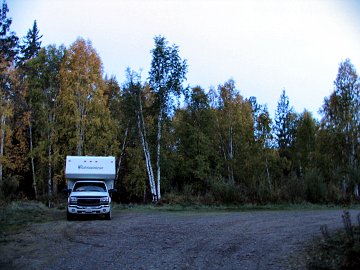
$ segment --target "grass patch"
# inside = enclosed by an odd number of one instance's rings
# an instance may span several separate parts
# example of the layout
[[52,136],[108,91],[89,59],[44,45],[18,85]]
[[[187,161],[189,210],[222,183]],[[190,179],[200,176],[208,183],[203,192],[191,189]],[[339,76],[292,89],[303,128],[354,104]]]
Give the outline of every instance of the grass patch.
[[345,211],[342,217],[344,225],[344,229],[330,234],[327,229],[326,225],[321,226],[322,236],[323,237],[315,239],[312,245],[308,249],[307,268],[312,270],[325,269],[360,269],[360,213],[357,217],[357,226],[353,226],[349,212]]
[[[349,206],[344,207],[335,205],[323,205],[307,203],[297,204],[270,204],[258,205],[254,204],[232,205],[213,205],[191,204],[163,204],[158,204],[114,204],[114,210],[131,211],[162,211],[175,212],[186,211],[209,212],[217,212],[221,211],[228,212],[238,212],[261,211],[288,211],[321,210],[335,210],[348,209]],[[355,205],[350,207],[353,209],[360,209],[359,205]]]
[[37,202],[25,201],[20,202],[13,202],[7,205],[0,206],[0,232],[8,233],[17,231],[23,227],[31,223],[40,223],[62,219],[64,218],[64,212],[57,209],[51,209],[47,208],[44,204]]

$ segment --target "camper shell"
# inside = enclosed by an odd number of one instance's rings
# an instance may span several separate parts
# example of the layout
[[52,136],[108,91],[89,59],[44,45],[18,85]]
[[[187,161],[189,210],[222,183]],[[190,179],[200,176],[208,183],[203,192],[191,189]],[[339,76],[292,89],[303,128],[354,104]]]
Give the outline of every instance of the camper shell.
[[87,214],[91,214],[104,215],[106,219],[111,219],[111,193],[115,191],[114,186],[114,181],[116,172],[115,165],[115,157],[78,156],[67,156],[66,159],[65,175],[67,182],[68,201],[67,212],[67,217],[69,220],[73,219],[76,215]]

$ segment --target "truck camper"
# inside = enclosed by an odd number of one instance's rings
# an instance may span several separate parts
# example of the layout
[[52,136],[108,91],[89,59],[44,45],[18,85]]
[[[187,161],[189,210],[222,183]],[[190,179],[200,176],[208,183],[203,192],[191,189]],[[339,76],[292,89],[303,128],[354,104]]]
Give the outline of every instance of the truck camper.
[[67,156],[66,159],[65,175],[67,182],[68,201],[67,208],[67,219],[72,220],[77,215],[101,215],[110,220],[112,211],[111,194],[116,191],[114,188],[114,182],[116,171],[115,166],[115,157],[80,156]]

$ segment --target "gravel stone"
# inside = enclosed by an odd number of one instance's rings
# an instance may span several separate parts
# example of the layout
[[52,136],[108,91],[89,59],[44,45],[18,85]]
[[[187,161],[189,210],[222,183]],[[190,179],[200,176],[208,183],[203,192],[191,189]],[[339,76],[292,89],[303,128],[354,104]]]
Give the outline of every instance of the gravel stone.
[[[6,239],[0,241],[0,269],[102,269],[107,266],[116,269],[268,269],[306,269],[304,248],[314,236],[321,235],[320,226],[326,223],[330,231],[342,227],[341,210],[332,210],[310,211],[266,211],[244,212],[160,212],[114,211],[112,221],[86,218],[69,222],[64,220],[28,226],[19,233],[7,235]],[[355,217],[357,213],[353,211],[351,216]]]

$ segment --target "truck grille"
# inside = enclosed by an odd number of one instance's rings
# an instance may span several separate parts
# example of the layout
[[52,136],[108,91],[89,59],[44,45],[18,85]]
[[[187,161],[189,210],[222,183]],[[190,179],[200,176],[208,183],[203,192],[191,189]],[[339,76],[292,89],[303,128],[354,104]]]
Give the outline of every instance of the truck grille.
[[98,206],[102,203],[100,203],[100,198],[78,198],[77,205],[82,206]]

